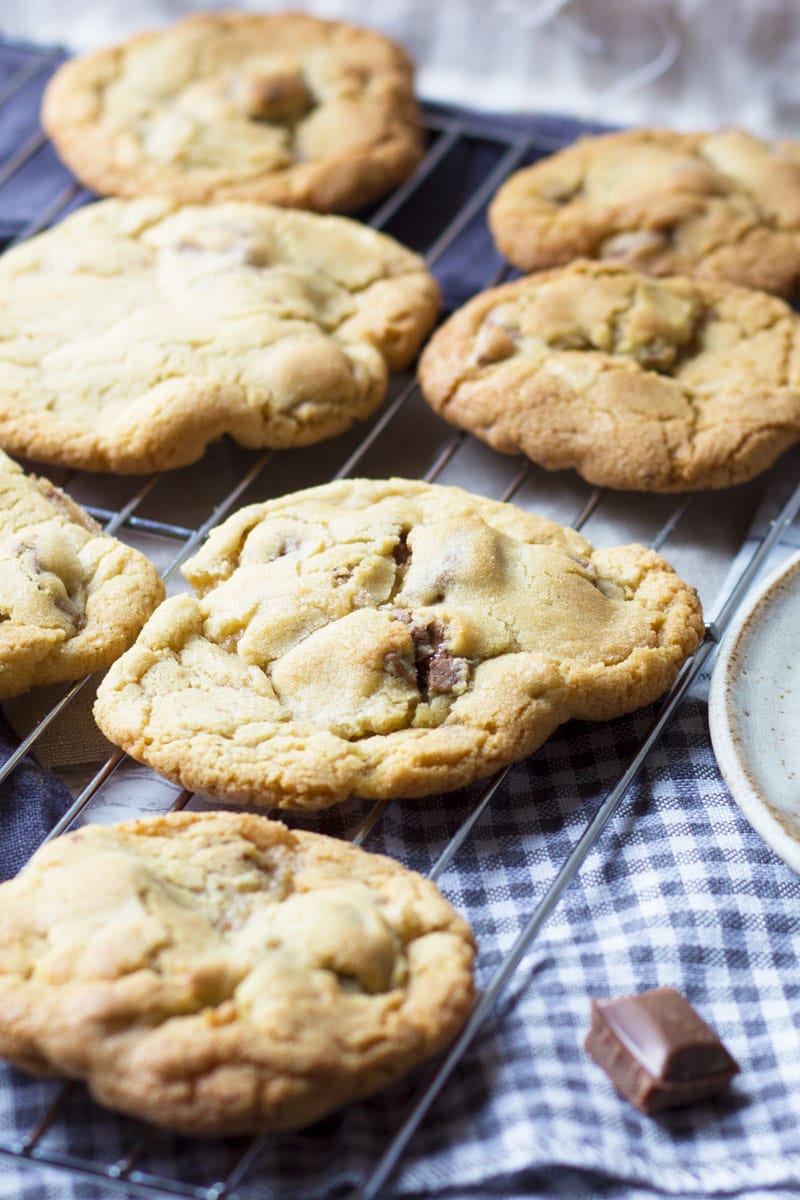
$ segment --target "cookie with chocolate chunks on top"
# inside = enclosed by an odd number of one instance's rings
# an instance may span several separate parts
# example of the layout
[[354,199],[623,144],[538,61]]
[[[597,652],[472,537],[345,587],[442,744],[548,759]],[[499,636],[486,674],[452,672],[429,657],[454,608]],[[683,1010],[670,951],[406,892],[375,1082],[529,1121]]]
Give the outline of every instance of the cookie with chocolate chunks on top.
[[20,466],[0,451],[0,699],[18,695],[34,686],[70,681],[105,667],[132,643],[145,621],[163,597],[165,589],[154,565],[141,553],[105,533],[90,516],[49,480],[25,474]]
[[231,199],[284,205],[324,212],[351,211],[390,190],[409,175],[423,154],[422,123],[413,92],[413,66],[400,45],[374,31],[297,12],[265,14],[222,12],[195,14],[166,29],[141,34],[121,45],[101,49],[62,65],[50,82],[43,100],[42,121],[63,160],[87,186],[103,195],[159,195],[181,203],[204,203]]
[[792,299],[797,298],[800,278],[800,141],[766,141],[737,128],[706,134],[657,129],[636,129],[585,138],[511,175],[491,202],[488,219],[499,250],[522,271],[540,271],[580,257],[619,262],[654,275],[688,274],[736,283]]
[[15,880],[0,886],[0,1054],[32,1073],[85,1079],[97,1099],[106,1106],[188,1134],[217,1135],[297,1128],[312,1123],[339,1105],[375,1091],[439,1050],[462,1026],[473,999],[471,931],[430,882],[391,859],[315,833],[297,832],[255,814],[185,812],[109,825],[87,825],[44,846]]
[[179,596],[163,604],[132,649],[110,671],[99,690],[94,714],[106,736],[180,785],[224,798],[285,807],[320,808],[354,795],[367,798],[419,796],[462,786],[534,751],[564,720],[605,719],[630,711],[660,696],[699,643],[703,627],[698,597],[657,554],[636,545],[595,552],[579,534],[514,507],[459,490],[409,479],[340,481],[245,508],[218,527],[184,570],[198,597]]
[[340,433],[371,413],[387,393],[388,373],[410,363],[439,311],[439,289],[421,259],[392,238],[349,219],[248,203],[184,206],[152,199],[103,201],[74,212],[55,227],[8,251],[0,261],[0,444],[40,461],[121,473],[169,469],[196,461],[209,443],[226,433],[248,447],[285,447],[311,444]]
[[800,438],[800,320],[779,298],[719,281],[678,276],[656,279],[617,264],[577,261],[568,266],[532,275],[478,294],[455,313],[433,336],[420,359],[419,376],[424,397],[439,414],[505,452],[521,451],[548,470],[572,468],[596,486],[658,492],[679,492],[724,487],[754,478]]

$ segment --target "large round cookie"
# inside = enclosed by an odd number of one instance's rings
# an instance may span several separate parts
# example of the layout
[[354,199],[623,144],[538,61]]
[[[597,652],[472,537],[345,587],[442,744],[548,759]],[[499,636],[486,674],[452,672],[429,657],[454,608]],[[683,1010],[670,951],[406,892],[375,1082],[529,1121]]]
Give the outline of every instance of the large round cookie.
[[207,443],[227,432],[246,446],[306,445],[338,433],[371,412],[385,395],[388,371],[408,364],[434,320],[439,306],[438,287],[418,257],[393,240],[349,219],[250,204],[177,207],[163,200],[107,200],[77,211],[55,228],[10,251],[0,259],[0,445],[38,459],[96,470],[139,472],[186,465],[200,457]]
[[63,65],[50,82],[43,103],[42,121],[64,161],[84,183],[99,193],[129,196],[160,195],[190,203],[234,199],[281,204],[323,211],[350,211],[387,191],[409,174],[422,155],[421,123],[413,92],[413,67],[401,48],[382,35],[347,24],[296,13],[260,14],[210,13],[193,15],[167,30],[143,34],[122,45],[101,50]]
[[0,451],[0,699],[20,694],[35,685],[65,682],[105,667],[129,646],[165,592],[157,571],[144,555],[103,533],[93,519],[46,479],[25,475],[20,467]]
[[218,527],[184,571],[200,597],[178,596],[160,607],[133,648],[110,670],[99,690],[94,713],[103,732],[127,751],[183,786],[230,799],[287,807],[320,808],[348,797],[419,796],[464,785],[534,751],[559,724],[571,718],[604,719],[629,711],[661,695],[698,643],[703,627],[697,597],[657,555],[637,545],[596,552],[577,534],[521,510],[456,489],[397,479],[344,481],[245,508]]
[[768,143],[737,129],[716,133],[681,133],[664,130],[636,130],[587,138],[510,176],[490,205],[489,222],[500,251],[525,272],[550,267],[581,257],[621,261],[639,270],[658,275],[687,273],[726,280],[794,298],[800,273],[800,143]]
[[473,942],[470,931],[432,884],[394,861],[321,835],[287,830],[283,825],[254,815],[181,813],[107,826],[87,826],[42,848],[15,880],[0,886],[0,1053],[25,1070],[85,1079],[97,1099],[108,1106],[188,1134],[227,1134],[305,1126],[341,1104],[374,1091],[438,1050],[460,1027],[471,1005]]
[[676,277],[654,279],[619,265],[580,261],[563,268],[533,275],[479,294],[453,315],[434,335],[420,360],[419,375],[424,397],[442,416],[506,452],[522,451],[547,469],[573,467],[593,484],[615,488],[670,492],[723,487],[753,478],[800,438],[800,323],[788,305],[773,296],[718,281]]

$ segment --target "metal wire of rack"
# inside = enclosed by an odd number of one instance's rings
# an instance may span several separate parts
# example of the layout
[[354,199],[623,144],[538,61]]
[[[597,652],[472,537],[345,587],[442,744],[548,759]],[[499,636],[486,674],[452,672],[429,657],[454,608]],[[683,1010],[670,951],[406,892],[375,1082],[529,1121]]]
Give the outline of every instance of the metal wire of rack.
[[[724,582],[770,477],[724,495],[682,498],[623,496],[594,489],[564,472],[556,478],[521,460],[497,455],[466,435],[449,429],[421,403],[412,374],[394,378],[387,401],[369,422],[330,443],[304,450],[253,454],[226,442],[210,448],[202,463],[169,476],[116,480],[44,468],[111,532],[158,555],[165,580],[174,581],[180,565],[234,506],[334,478],[398,473],[463,485],[534,509],[603,541],[643,540],[659,551],[666,546],[674,566],[699,587],[707,611],[713,612],[704,643],[659,708],[622,776],[615,782],[525,919],[515,941],[487,982],[461,1036],[418,1089],[389,1142],[351,1195],[361,1200],[379,1198],[430,1109],[470,1047],[532,943],[626,795],[708,658],[767,555],[800,510],[800,487],[785,487],[783,499],[734,584]],[[503,178],[517,166],[558,148],[564,138],[426,108],[429,149],[414,177],[364,218],[420,251],[439,278],[448,308],[504,277],[505,269],[490,244],[483,217],[487,202]],[[25,1134],[0,1141],[0,1159],[57,1169],[103,1186],[104,1194],[187,1197],[196,1200],[240,1200],[243,1182],[252,1180],[266,1139],[262,1136],[239,1148],[224,1178],[198,1183],[144,1167],[153,1133],[132,1122],[126,1150],[107,1161],[47,1147],[46,1134],[58,1121],[66,1121],[78,1085],[64,1083]],[[0,130],[4,112],[28,91],[29,129],[24,124],[0,168],[0,200],[8,187],[25,192],[25,173],[51,152],[35,121],[37,93],[61,56],[59,51],[24,47],[0,81]],[[464,797],[463,817],[427,872],[436,881],[464,847],[482,816],[506,786],[511,767]],[[113,752],[74,792],[74,802],[53,825],[47,837],[55,837],[102,805],[103,792],[131,765],[122,752]],[[29,213],[16,236],[30,236],[91,197],[53,163],[41,202]],[[53,701],[0,770],[0,786],[91,688],[91,681],[80,680]],[[388,808],[382,801],[363,816],[363,806],[344,812],[340,833],[359,845],[366,841]],[[173,789],[157,801],[176,810],[194,802],[191,794]]]

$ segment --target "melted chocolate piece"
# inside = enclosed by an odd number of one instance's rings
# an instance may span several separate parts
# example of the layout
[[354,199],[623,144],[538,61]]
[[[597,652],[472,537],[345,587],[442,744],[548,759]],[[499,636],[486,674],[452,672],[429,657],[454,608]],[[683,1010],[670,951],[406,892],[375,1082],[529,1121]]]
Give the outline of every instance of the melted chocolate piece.
[[296,122],[312,108],[315,100],[299,71],[285,70],[263,75],[252,74],[239,77],[230,88],[231,100],[250,119],[274,122]]
[[423,627],[411,626],[411,633],[414,649],[417,677],[417,683],[420,693],[425,694],[439,693],[449,691],[452,684],[445,686],[448,662],[452,662],[452,657],[443,645],[443,631],[436,623],[432,622]]
[[672,988],[663,987],[632,996],[592,1001],[592,1025],[585,1043],[587,1052],[606,1071],[617,1090],[636,1107],[646,1113],[683,1105],[715,1096],[726,1087],[739,1068],[714,1031],[702,1019],[681,993]]
[[412,612],[398,608],[392,611],[392,616],[409,626],[413,646],[414,662],[413,672],[407,661],[393,651],[384,655],[384,667],[388,673],[415,683],[422,697],[451,693],[460,685],[463,692],[469,673],[469,663],[465,658],[453,655],[444,644],[444,630],[435,620],[425,625],[415,625]]
[[69,596],[62,597],[54,596],[54,602],[55,606],[77,629],[85,627],[85,615],[79,606],[73,602]]
[[429,694],[442,694],[451,692],[464,677],[464,660],[454,657],[443,645],[439,645],[434,650],[431,656],[427,661],[427,681],[426,686]]
[[394,547],[393,552],[393,558],[398,567],[406,567],[411,557],[411,549],[408,545],[407,540],[407,535],[404,533]]
[[416,684],[417,679],[415,669],[405,661],[401,655],[395,651],[390,651],[384,655],[383,661],[385,670],[391,675],[395,677],[400,678],[411,684]]

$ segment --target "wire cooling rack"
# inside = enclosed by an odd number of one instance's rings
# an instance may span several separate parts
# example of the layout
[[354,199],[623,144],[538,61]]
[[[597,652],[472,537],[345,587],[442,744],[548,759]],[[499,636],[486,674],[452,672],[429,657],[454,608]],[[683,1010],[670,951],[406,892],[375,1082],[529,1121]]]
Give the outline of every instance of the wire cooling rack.
[[[522,921],[517,938],[486,980],[469,1022],[449,1053],[423,1075],[386,1143],[349,1197],[377,1200],[504,989],[663,734],[768,554],[800,510],[800,487],[796,487],[798,456],[755,482],[725,492],[682,497],[634,496],[593,489],[568,471],[553,476],[520,459],[502,456],[442,423],[421,400],[412,374],[395,376],[383,406],[372,419],[342,437],[309,449],[253,454],[226,440],[210,448],[200,464],[162,476],[114,478],[42,468],[117,536],[146,551],[159,564],[170,589],[180,587],[178,569],[214,526],[239,505],[341,477],[397,474],[457,484],[510,501],[580,530],[598,545],[638,540],[664,552],[682,576],[697,586],[710,620],[703,645],[658,709],[626,768],[591,814],[585,828]],[[362,217],[420,252],[439,279],[447,308],[455,307],[480,288],[499,282],[506,273],[485,228],[485,207],[500,182],[515,168],[558,148],[587,127],[546,119],[519,123],[477,119],[430,107],[425,112],[429,151],[412,179]],[[98,1195],[171,1196],[215,1200],[273,1196],[269,1182],[258,1171],[265,1138],[231,1144],[227,1166],[212,1180],[196,1180],[181,1158],[152,1155],[153,1131],[120,1117],[121,1145],[106,1155],[79,1135],[96,1113],[81,1087],[54,1084],[49,1098],[21,1132],[0,1140],[0,1160],[58,1170],[99,1187]],[[0,47],[0,233],[6,242],[33,234],[91,198],[59,164],[37,124],[42,86],[63,55],[59,51],[9,45]],[[153,774],[112,749],[99,767],[63,770],[75,801],[51,827],[50,838],[80,821],[138,815],[143,810],[202,806],[202,799],[158,781]],[[458,818],[451,836],[435,852],[428,874],[437,881],[465,846],[488,806],[503,800],[513,766],[478,788],[447,799]],[[29,750],[42,751],[64,723],[81,720],[93,692],[93,681],[83,679],[49,702],[14,755],[0,767],[0,789]],[[368,842],[388,808],[380,802],[369,809],[353,804],[319,817],[314,826],[361,844]],[[778,497],[743,562],[741,546],[767,488]],[[60,1125],[76,1133],[54,1142],[47,1136]],[[309,819],[281,813],[289,823],[310,825]],[[4,1086],[19,1087],[18,1076],[8,1071]]]

